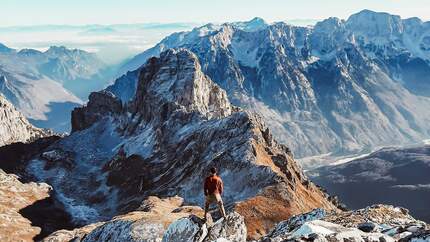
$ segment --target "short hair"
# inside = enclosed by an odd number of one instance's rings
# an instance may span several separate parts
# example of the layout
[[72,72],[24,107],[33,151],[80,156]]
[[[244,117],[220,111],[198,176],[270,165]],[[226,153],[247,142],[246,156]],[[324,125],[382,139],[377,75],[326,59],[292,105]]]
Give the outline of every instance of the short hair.
[[210,172],[214,174],[218,173],[217,172],[217,169],[215,167],[211,167],[213,168],[210,168]]

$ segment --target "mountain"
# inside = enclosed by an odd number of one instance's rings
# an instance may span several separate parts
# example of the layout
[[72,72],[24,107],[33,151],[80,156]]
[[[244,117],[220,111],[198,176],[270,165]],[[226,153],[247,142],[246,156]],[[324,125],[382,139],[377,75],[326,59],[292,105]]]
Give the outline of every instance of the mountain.
[[110,79],[110,72],[107,65],[102,62],[97,56],[98,55],[77,49],[68,49],[62,46],[60,47],[52,46],[44,54],[48,60],[39,66],[41,73],[63,84],[64,87],[82,99],[85,100],[90,92],[95,90],[99,90],[105,87],[106,83],[106,79]]
[[95,55],[81,50],[71,50],[64,47],[51,47],[47,51],[43,52],[31,49],[0,51],[0,92],[21,112],[35,125],[44,128],[51,128],[59,132],[66,132],[70,131],[69,114],[73,108],[81,104],[86,98],[91,91],[103,88],[106,82],[108,74],[101,74],[106,67]]
[[46,130],[39,129],[30,124],[26,118],[19,112],[15,108],[4,96],[0,94],[0,146],[8,145],[9,144],[19,142],[29,142],[41,137],[47,136],[50,132]]
[[[137,69],[152,56],[158,56],[163,51],[169,48],[187,48],[197,55],[202,65],[203,72],[225,90],[233,104],[261,114],[278,139],[289,146],[297,157],[302,157],[325,153],[346,154],[369,150],[376,147],[394,144],[407,144],[422,140],[430,135],[429,109],[430,101],[429,77],[430,65],[430,22],[423,22],[416,18],[402,19],[398,16],[365,10],[351,16],[346,20],[331,18],[318,22],[314,27],[299,27],[280,22],[253,28],[255,20],[245,23],[228,23],[221,25],[210,24],[185,32],[176,33],[167,37],[154,47],[136,56],[121,68],[125,72]],[[137,84],[122,84],[124,80],[129,83],[132,76],[125,75],[108,89],[115,92],[116,86],[128,85],[133,90]],[[123,101],[129,100],[131,96],[124,97],[121,93]]]
[[248,231],[248,238],[257,238],[267,233],[275,223],[294,215],[320,207],[335,211],[334,198],[330,197],[308,180],[294,160],[288,148],[278,143],[259,116],[231,105],[225,91],[204,74],[196,56],[186,49],[164,51],[159,58],[152,58],[141,68],[135,96],[127,104],[106,90],[92,93],[86,106],[75,108],[72,114],[72,134],[54,142],[36,155],[26,155],[33,158],[20,161],[26,176],[51,185],[56,198],[71,216],[75,225],[82,225],[110,219],[116,215],[133,211],[139,207],[145,199],[152,195],[160,197],[179,196],[184,197],[184,204],[195,205],[203,203],[201,182],[211,165],[218,167],[225,184],[224,202],[227,208],[243,215]]
[[375,152],[365,157],[351,161],[347,163],[334,166],[328,166],[309,172],[312,180],[326,188],[331,194],[335,194],[349,207],[354,209],[376,203],[383,203],[406,207],[410,210],[412,215],[427,222],[430,222],[430,212],[428,208],[428,203],[430,200],[430,179],[428,175],[430,171],[430,146],[427,145],[422,147],[404,148],[385,148]]

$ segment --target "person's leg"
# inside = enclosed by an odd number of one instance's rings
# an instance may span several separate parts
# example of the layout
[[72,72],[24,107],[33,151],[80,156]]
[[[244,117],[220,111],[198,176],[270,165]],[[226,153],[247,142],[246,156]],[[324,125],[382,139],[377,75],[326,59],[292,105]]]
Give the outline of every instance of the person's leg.
[[207,196],[205,199],[204,217],[204,221],[205,220],[207,219],[207,215],[209,208],[210,202]]
[[224,208],[223,203],[221,200],[220,202],[218,202],[219,209],[223,218],[226,218],[226,213]]
[[220,212],[223,218],[226,218],[226,214],[225,209],[223,205],[223,202],[220,194],[216,194],[217,201]]

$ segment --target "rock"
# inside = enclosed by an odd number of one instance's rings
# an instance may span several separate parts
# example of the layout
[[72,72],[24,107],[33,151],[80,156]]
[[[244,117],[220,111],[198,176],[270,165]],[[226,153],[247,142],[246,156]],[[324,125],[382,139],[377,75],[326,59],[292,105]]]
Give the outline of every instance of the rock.
[[24,217],[20,214],[21,210],[40,200],[47,198],[51,189],[49,185],[42,183],[21,183],[16,175],[8,174],[0,169],[0,241],[33,241],[33,238],[37,236],[41,232],[41,228],[32,225],[31,221]]
[[347,228],[340,225],[320,220],[313,220],[306,222],[299,227],[288,233],[280,233],[276,231],[270,236],[265,238],[260,241],[264,242],[279,241],[287,240],[300,241],[304,241],[318,239],[317,241],[380,241],[383,239],[386,241],[394,241],[394,239],[388,236],[381,233],[365,233],[355,228]]
[[110,114],[120,113],[122,109],[122,102],[111,93],[107,91],[100,91],[98,92],[94,92],[90,94],[88,102],[86,106],[76,108],[72,111],[71,118],[72,132],[73,132],[85,129],[89,127],[96,122],[105,115]]
[[[259,241],[263,242],[282,241],[286,240],[303,241],[313,240],[320,241],[397,241],[411,241],[412,238],[423,238],[427,237],[428,225],[411,217],[404,209],[387,205],[378,204],[366,208],[353,211],[333,212],[326,213],[325,216],[313,216],[317,220],[309,219],[297,219],[300,218],[311,218],[310,214],[321,214],[323,213],[313,212],[306,214],[300,215],[278,224],[273,231]],[[304,223],[294,223],[294,221],[301,221]],[[295,224],[299,226],[291,226]]]
[[244,219],[239,213],[234,212],[227,215],[225,219],[223,218],[217,221],[214,225],[209,228],[208,234],[203,241],[207,242],[224,239],[228,241],[235,242],[242,242],[246,241],[247,235],[247,229],[245,225]]
[[426,230],[421,230],[413,233],[398,240],[401,242],[412,241],[430,241],[430,230],[428,229]]
[[186,218],[192,215],[193,221],[199,221],[199,217],[203,217],[203,211],[200,207],[182,206],[183,199],[179,197],[173,197],[161,199],[157,197],[152,196],[145,200],[139,210],[118,216],[109,221],[96,223],[72,230],[61,230],[51,234],[42,241],[47,242],[59,242],[72,240],[77,241],[95,242],[96,241],[161,241],[165,232],[169,231],[170,225],[178,219]]
[[195,216],[191,215],[192,216],[186,218],[182,218],[170,224],[163,236],[162,242],[200,242],[206,237],[208,232],[207,225],[203,220]]
[[290,232],[304,224],[306,222],[314,220],[322,219],[326,216],[326,211],[322,209],[315,209],[310,212],[294,216],[285,221],[283,221],[276,225],[276,227],[265,237],[276,237]]
[[357,226],[358,228],[359,229],[364,232],[371,232],[375,230],[376,226],[374,223],[368,222],[364,222],[366,223],[362,223]]
[[0,92],[0,146],[8,145],[9,144],[19,142],[27,143],[43,137],[53,135],[52,131],[41,129],[35,127],[25,118],[23,114],[16,110],[16,109]]
[[147,221],[146,219],[132,220],[122,218],[110,221],[98,227],[93,230],[82,239],[83,242],[110,241],[128,241],[132,242],[143,241],[159,241],[163,234],[165,230],[164,225],[156,221]]

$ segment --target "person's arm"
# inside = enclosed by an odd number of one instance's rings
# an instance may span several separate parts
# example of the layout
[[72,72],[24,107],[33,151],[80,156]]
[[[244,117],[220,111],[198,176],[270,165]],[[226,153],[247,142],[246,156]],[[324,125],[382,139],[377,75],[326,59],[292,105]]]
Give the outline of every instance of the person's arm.
[[223,183],[221,179],[219,181],[219,186],[220,194],[224,193],[223,192]]

